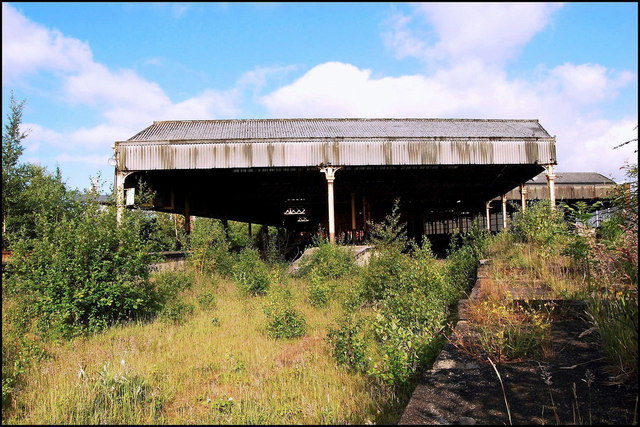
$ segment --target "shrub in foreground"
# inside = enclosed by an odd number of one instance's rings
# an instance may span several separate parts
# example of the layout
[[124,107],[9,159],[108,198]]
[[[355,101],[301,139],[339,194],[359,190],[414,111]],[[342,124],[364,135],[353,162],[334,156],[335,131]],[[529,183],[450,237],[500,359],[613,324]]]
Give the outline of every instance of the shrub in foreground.
[[260,258],[258,251],[252,248],[246,248],[238,254],[236,262],[232,269],[232,275],[235,282],[243,292],[252,295],[265,294],[271,282],[271,278],[268,267]]
[[336,360],[338,364],[345,366],[349,369],[358,372],[365,372],[369,365],[366,357],[368,342],[364,332],[364,319],[350,314],[347,314],[341,321],[337,328],[329,328],[327,339],[332,349],[333,356]]
[[306,331],[306,323],[302,315],[296,311],[294,307],[291,293],[287,288],[277,287],[270,291],[269,300],[264,307],[264,311],[267,318],[267,334],[273,338],[294,338],[304,335]]
[[320,277],[326,279],[337,279],[348,275],[354,272],[356,268],[355,260],[353,252],[345,247],[330,243],[324,240],[319,240],[317,249],[306,259],[302,260],[302,264],[299,271],[301,276],[308,276],[311,272]]
[[322,276],[313,269],[308,276],[308,300],[311,305],[318,308],[326,306],[333,294],[334,286],[330,281]]
[[563,218],[562,210],[558,209],[552,209],[549,200],[544,200],[533,204],[527,208],[524,212],[520,211],[516,217],[511,227],[510,231],[518,241],[536,244],[543,248],[552,249],[559,240],[566,236],[567,226]]
[[189,258],[192,265],[201,273],[210,273],[217,272],[223,276],[227,276],[231,273],[234,262],[234,258],[230,251],[230,245],[226,238],[224,230],[222,226],[218,220],[206,218],[199,218],[197,223],[190,237],[190,247],[192,252]]
[[96,205],[88,204],[80,215],[67,221],[53,222],[44,221],[39,225],[43,231],[43,238],[30,241],[32,252],[23,241],[16,244],[15,255],[10,264],[11,278],[7,288],[10,294],[19,294],[23,303],[23,316],[35,319],[40,330],[56,331],[63,335],[72,335],[86,331],[96,331],[116,322],[134,318],[155,312],[158,308],[156,292],[148,277],[148,265],[151,260],[147,245],[140,237],[139,222],[134,214],[126,213],[121,226],[116,226],[115,210],[100,211]]

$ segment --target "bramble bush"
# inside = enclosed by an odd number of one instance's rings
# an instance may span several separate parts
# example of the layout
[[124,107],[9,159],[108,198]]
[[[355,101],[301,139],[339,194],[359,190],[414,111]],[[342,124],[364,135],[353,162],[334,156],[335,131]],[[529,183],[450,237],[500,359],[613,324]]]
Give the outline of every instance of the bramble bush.
[[298,337],[304,335],[306,330],[306,323],[304,317],[296,311],[293,305],[293,300],[291,292],[287,289],[281,286],[275,286],[270,290],[267,304],[264,305],[263,309],[267,319],[267,333],[270,337],[278,339],[283,338],[285,339]]

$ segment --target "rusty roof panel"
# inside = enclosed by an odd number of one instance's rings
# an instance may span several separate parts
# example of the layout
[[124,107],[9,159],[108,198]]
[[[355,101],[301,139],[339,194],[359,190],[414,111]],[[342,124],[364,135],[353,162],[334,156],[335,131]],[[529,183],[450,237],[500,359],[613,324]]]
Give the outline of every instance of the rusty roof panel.
[[119,170],[241,168],[274,167],[297,167],[316,166],[322,163],[331,163],[335,165],[396,165],[481,164],[516,164],[555,163],[555,139],[529,141],[513,139],[453,139],[413,138],[398,139],[382,138],[355,139],[336,139],[281,141],[206,142],[188,143],[135,143],[116,144],[117,166]]

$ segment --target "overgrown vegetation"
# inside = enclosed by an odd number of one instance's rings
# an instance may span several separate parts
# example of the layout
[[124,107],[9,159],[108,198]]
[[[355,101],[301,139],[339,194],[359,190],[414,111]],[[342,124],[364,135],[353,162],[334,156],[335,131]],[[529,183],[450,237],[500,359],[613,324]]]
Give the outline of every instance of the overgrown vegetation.
[[285,287],[277,287],[271,289],[268,302],[264,307],[264,311],[267,318],[267,334],[273,338],[295,338],[304,335],[306,328],[306,323],[303,317],[294,307],[291,291]]
[[[20,130],[22,104],[14,101],[3,139],[3,246],[15,252],[3,280],[2,385],[4,423],[347,423],[396,422],[415,384],[418,373],[432,362],[442,345],[451,309],[474,282],[479,259],[489,254],[494,260],[492,270],[497,298],[474,307],[472,313],[480,334],[480,349],[500,362],[541,355],[550,332],[546,312],[503,302],[513,292],[512,272],[558,296],[588,298],[590,315],[621,378],[637,378],[637,186],[617,197],[618,212],[596,233],[586,229],[588,209],[582,205],[574,208],[575,223],[567,226],[560,213],[541,203],[519,214],[510,231],[492,238],[476,223],[469,232],[454,236],[445,260],[434,257],[428,239],[418,243],[408,239],[397,202],[383,222],[371,225],[373,253],[368,264],[359,267],[350,248],[318,241],[316,250],[302,265],[298,279],[288,277],[281,261],[285,234],[263,225],[251,238],[246,224],[230,223],[226,230],[219,220],[198,218],[188,238],[178,217],[127,209],[119,228],[113,206],[103,209],[95,202],[97,188],[81,195],[67,189],[58,172],[53,176],[43,168],[19,163],[24,135]],[[150,253],[178,249],[190,251],[184,270],[149,273],[149,265],[158,260]]]
[[588,304],[586,314],[597,328],[605,354],[609,357],[615,375],[619,381],[637,382],[638,295],[637,168],[631,167],[626,169],[631,182],[630,187],[619,185],[612,199],[614,212],[597,230],[590,227],[589,223],[594,211],[600,204],[593,206],[580,202],[572,206],[561,204],[555,211],[544,201],[530,205],[525,212],[519,212],[510,228],[491,238],[488,253],[492,260],[489,279],[483,286],[484,299],[469,307],[473,330],[478,334],[475,342],[465,341],[460,337],[454,337],[457,344],[485,361],[488,355],[496,362],[519,360],[524,357],[536,357],[543,353],[548,339],[548,310],[544,307],[537,308],[525,307],[513,301],[535,299],[585,299]]
[[372,224],[373,239],[376,244],[376,249],[369,262],[363,269],[356,287],[357,291],[346,306],[342,319],[336,328],[330,329],[328,337],[336,360],[351,370],[364,373],[379,383],[405,393],[412,388],[416,374],[435,354],[441,343],[439,333],[445,325],[450,305],[458,299],[473,281],[479,254],[466,247],[452,248],[450,257],[455,261],[444,263],[435,258],[427,240],[420,246],[408,240],[400,217],[398,200],[382,224]]

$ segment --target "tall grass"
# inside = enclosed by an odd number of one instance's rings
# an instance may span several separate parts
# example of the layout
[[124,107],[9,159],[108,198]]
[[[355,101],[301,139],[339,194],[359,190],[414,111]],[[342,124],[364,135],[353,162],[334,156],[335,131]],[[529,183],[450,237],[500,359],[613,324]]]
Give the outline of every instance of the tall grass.
[[[331,301],[320,310],[307,303],[305,283],[297,278],[290,283],[293,305],[306,320],[307,332],[304,337],[284,341],[271,338],[267,333],[267,321],[263,308],[269,296],[246,297],[231,281],[221,278],[210,280],[205,276],[197,276],[191,287],[180,291],[176,297],[195,307],[193,314],[180,324],[159,320],[147,323],[139,322],[116,326],[98,335],[77,338],[52,346],[50,359],[27,371],[15,408],[4,421],[11,423],[170,423],[175,424],[198,423],[269,423],[339,423],[394,422],[399,413],[397,407],[389,409],[395,398],[391,392],[378,388],[374,389],[364,375],[339,369],[325,342],[327,328],[342,311],[338,300]],[[203,294],[214,292],[216,305],[207,309],[197,303]]]

